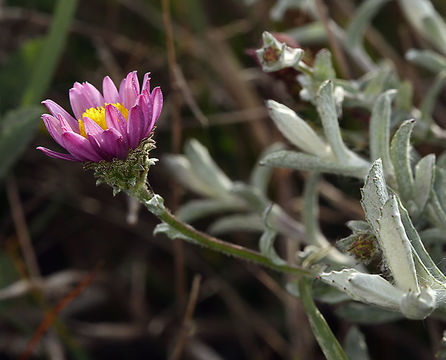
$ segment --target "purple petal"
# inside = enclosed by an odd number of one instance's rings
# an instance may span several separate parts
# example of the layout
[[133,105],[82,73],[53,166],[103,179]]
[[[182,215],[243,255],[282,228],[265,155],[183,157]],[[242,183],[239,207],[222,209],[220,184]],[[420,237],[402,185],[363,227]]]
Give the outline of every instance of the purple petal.
[[163,96],[160,87],[156,87],[152,92],[150,96],[151,96],[152,107],[153,107],[152,121],[150,129],[151,130],[158,119],[160,115],[162,109],[163,103]]
[[119,103],[120,101],[119,94],[115,85],[109,76],[105,76],[103,80],[103,91],[105,102],[111,104]]
[[104,98],[97,88],[91,84],[87,82],[85,82],[81,85],[83,88],[83,92],[85,97],[89,100],[90,106],[91,107],[100,107],[104,106],[105,100],[104,102]]
[[135,105],[136,99],[140,92],[139,83],[136,70],[126,75],[125,81],[121,85],[119,93],[124,106],[128,109],[131,109]]
[[144,75],[144,76],[141,89],[141,93],[145,90],[147,90],[150,94],[150,74],[149,72]]
[[128,147],[123,137],[119,132],[114,129],[109,129],[102,132],[100,141],[102,150],[112,158],[118,158],[123,160],[127,157],[128,151]]
[[75,87],[69,90],[69,94],[70,102],[73,112],[76,118],[77,119],[81,119],[82,115],[85,111],[86,110],[91,107],[89,102],[79,88]]
[[70,126],[66,119],[59,114],[57,116],[58,121],[62,130],[62,132],[73,132],[77,134],[79,130],[79,125],[77,131],[73,131]]
[[[61,138],[63,131],[60,124],[60,121],[53,116],[52,116],[48,114],[42,114],[42,119],[48,131],[51,136],[59,145],[63,146],[62,138]],[[59,116],[61,116],[60,113]]]
[[123,137],[126,142],[127,140],[127,122],[125,118],[119,110],[114,106],[110,104],[106,106],[105,111],[105,118],[107,126],[110,129],[114,129],[118,131]]
[[82,84],[76,82],[73,86],[69,91],[70,102],[74,113],[77,119],[81,119],[84,112],[88,109],[94,107],[99,107],[103,106],[105,102],[103,97],[101,94],[94,86],[87,82],[85,82]]
[[128,133],[129,147],[133,149],[137,147],[139,143],[142,138],[142,136],[144,129],[144,115],[139,105],[134,105],[136,106],[132,107],[129,113],[128,124]]
[[88,117],[84,117],[84,125],[87,136],[87,138],[94,149],[100,156],[102,158],[108,161],[110,161],[112,158],[107,152],[102,149],[102,140],[101,136],[104,131],[100,126]]
[[153,112],[152,106],[150,100],[150,95],[148,91],[144,90],[137,100],[137,103],[140,107],[143,113],[144,120],[144,124],[143,129],[141,135],[141,139],[148,137],[152,128],[153,128],[152,122]]
[[103,130],[98,124],[89,118],[88,117],[84,117],[83,121],[84,123],[84,127],[87,135],[96,135],[102,132]]
[[90,143],[89,140],[82,136],[72,132],[64,132],[62,135],[64,146],[71,154],[78,158],[82,161],[94,161],[96,162],[102,159]]
[[48,149],[44,147],[37,147],[37,149],[42,151],[43,152],[47,155],[53,158],[66,160],[73,161],[82,161],[73,155],[61,153]]
[[58,104],[51,100],[46,100],[41,103],[44,104],[52,114],[56,118],[58,113],[59,114],[63,116],[68,122],[73,131],[78,132],[78,122],[66,111],[60,106]]

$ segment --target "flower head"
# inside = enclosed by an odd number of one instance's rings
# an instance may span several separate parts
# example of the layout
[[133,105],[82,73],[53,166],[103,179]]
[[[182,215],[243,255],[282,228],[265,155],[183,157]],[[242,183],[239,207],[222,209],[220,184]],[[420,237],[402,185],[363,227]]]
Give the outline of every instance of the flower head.
[[163,99],[161,90],[158,86],[150,92],[150,82],[149,73],[145,74],[141,88],[135,70],[123,79],[118,90],[110,77],[106,76],[103,81],[103,94],[88,82],[80,83],[76,82],[69,92],[70,101],[74,117],[50,99],[42,102],[47,107],[51,114],[43,114],[42,118],[49,133],[57,143],[66,149],[68,153],[61,153],[42,147],[37,147],[50,157],[74,161],[89,162],[110,161],[117,159],[125,160],[130,150],[136,149],[141,141],[149,137],[162,109]]

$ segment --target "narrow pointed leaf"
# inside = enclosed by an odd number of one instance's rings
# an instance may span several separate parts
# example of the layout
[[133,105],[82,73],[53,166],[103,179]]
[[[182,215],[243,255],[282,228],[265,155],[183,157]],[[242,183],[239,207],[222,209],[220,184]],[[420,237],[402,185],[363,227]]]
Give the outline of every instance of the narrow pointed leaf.
[[361,190],[362,195],[361,204],[364,210],[366,219],[370,225],[374,230],[376,236],[378,236],[379,225],[378,224],[378,220],[381,216],[381,209],[389,198],[384,177],[381,159],[377,159],[373,164],[366,179],[365,185]]
[[395,91],[387,91],[380,95],[374,104],[371,116],[369,133],[370,135],[370,152],[371,160],[374,161],[379,158],[381,158],[383,162],[383,166],[386,172],[392,174],[393,172],[393,168],[390,157],[389,140],[390,142],[390,129],[391,107],[391,98]]
[[341,346],[334,335],[323,316],[314,303],[311,292],[311,281],[303,278],[299,280],[299,291],[303,306],[308,317],[312,331],[327,360],[348,360],[348,359]]
[[362,42],[363,35],[366,28],[370,23],[372,19],[375,15],[385,3],[390,0],[368,0],[364,1],[354,14],[352,19],[346,31],[346,40],[347,46],[354,48],[361,46]]
[[434,82],[424,98],[420,108],[421,114],[421,118],[429,124],[432,123],[432,115],[435,105],[436,100],[442,89],[446,80],[446,67],[445,70],[439,73],[436,77]]
[[352,326],[349,330],[346,337],[345,344],[345,350],[350,360],[369,360],[370,358],[368,351],[367,344],[366,344],[364,335],[361,332],[356,326]]
[[382,211],[382,215],[379,220],[378,238],[383,254],[395,280],[397,286],[405,291],[411,291],[417,293],[419,290],[410,242],[408,238],[401,220],[398,204],[395,195],[392,195],[383,206]]
[[282,265],[286,263],[277,253],[274,247],[274,244],[277,233],[272,229],[267,227],[263,233],[259,241],[259,248],[261,253],[267,257],[274,263],[278,265]]
[[246,205],[242,202],[235,199],[231,200],[209,199],[200,199],[198,200],[193,200],[186,203],[181,206],[176,214],[177,218],[185,222],[192,222],[207,216],[229,212],[234,211],[246,210]]
[[223,172],[214,161],[205,147],[195,139],[188,141],[185,147],[185,154],[189,161],[194,172],[204,183],[220,192],[228,192],[232,185],[231,181]]
[[351,151],[345,146],[341,135],[333,92],[333,85],[332,81],[326,80],[320,87],[317,97],[317,109],[323,125],[326,138],[330,144],[333,152],[338,160],[348,162],[353,158]]
[[407,60],[421,66],[426,69],[436,74],[446,70],[446,57],[439,54],[431,50],[422,50],[410,49],[405,56]]
[[429,154],[421,159],[417,164],[415,168],[414,195],[413,193],[415,203],[417,206],[419,212],[423,211],[426,204],[429,199],[432,189],[434,183],[435,165],[435,154]]
[[238,214],[234,215],[230,215],[222,217],[216,221],[209,227],[208,232],[214,235],[220,235],[235,232],[252,232],[257,233],[262,232],[264,228],[262,220],[260,216],[256,214],[249,214],[245,215]]
[[293,151],[285,151],[280,151],[269,154],[261,160],[261,164],[269,166],[289,168],[299,170],[317,171],[323,173],[329,173],[355,177],[361,179],[367,174],[368,169],[368,165],[350,165],[343,163],[338,164],[328,160],[321,159],[313,155],[311,155]]
[[414,182],[410,159],[410,137],[415,124],[415,120],[406,120],[399,128],[392,139],[390,152],[395,172],[396,179],[398,186],[399,193],[403,200],[406,202],[412,198],[413,194]]
[[331,52],[326,49],[321,49],[316,55],[313,67],[313,75],[316,80],[322,81],[329,80],[333,80],[336,78],[336,74],[335,70],[333,66]]
[[[251,173],[250,180],[251,185],[259,189],[261,193],[266,194],[271,175],[272,175],[273,169],[269,167],[263,166],[262,167],[258,162],[254,167]],[[259,159],[261,159],[270,153],[281,150],[286,146],[280,143],[274,143],[265,149],[260,155]]]

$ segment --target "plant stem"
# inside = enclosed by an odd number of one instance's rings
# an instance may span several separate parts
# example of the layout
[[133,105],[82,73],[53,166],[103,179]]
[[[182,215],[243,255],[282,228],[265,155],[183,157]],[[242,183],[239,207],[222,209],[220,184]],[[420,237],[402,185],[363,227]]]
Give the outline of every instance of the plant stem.
[[276,264],[267,257],[256,251],[234,244],[226,242],[199,231],[176,218],[165,206],[161,204],[155,207],[148,202],[155,196],[143,187],[134,191],[129,191],[130,195],[135,197],[146,206],[146,208],[162,221],[184,236],[184,239],[196,244],[201,245],[209,249],[220,252],[226,255],[235,257],[261,265],[265,266],[280,272],[313,278],[315,275],[312,271],[299,267],[286,264],[284,265]]

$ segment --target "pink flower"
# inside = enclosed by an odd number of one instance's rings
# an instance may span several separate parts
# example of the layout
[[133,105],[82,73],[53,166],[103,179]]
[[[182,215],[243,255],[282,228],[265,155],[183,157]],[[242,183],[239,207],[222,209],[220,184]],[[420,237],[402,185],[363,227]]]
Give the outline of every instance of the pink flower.
[[57,152],[43,147],[37,147],[50,157],[74,161],[87,161],[98,162],[102,160],[110,161],[115,158],[125,160],[130,150],[136,148],[144,138],[148,138],[161,112],[163,101],[161,89],[157,87],[150,93],[150,82],[149,73],[145,73],[141,89],[139,83],[136,71],[132,71],[122,81],[118,91],[110,77],[106,76],[103,81],[103,95],[89,82],[80,83],[76,82],[69,92],[70,101],[74,117],[50,99],[42,102],[52,114],[43,114],[42,118],[48,131],[55,141],[67,150],[69,154]]

